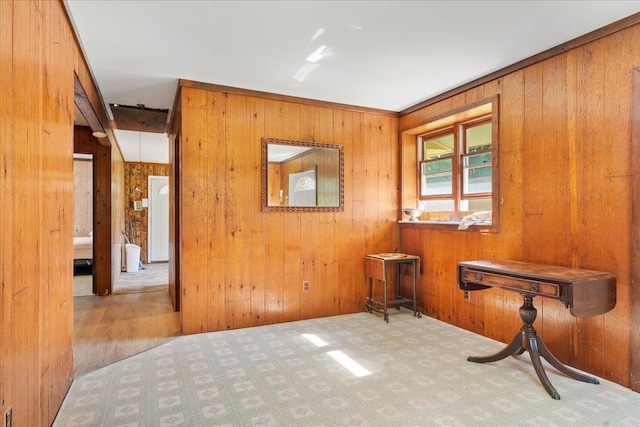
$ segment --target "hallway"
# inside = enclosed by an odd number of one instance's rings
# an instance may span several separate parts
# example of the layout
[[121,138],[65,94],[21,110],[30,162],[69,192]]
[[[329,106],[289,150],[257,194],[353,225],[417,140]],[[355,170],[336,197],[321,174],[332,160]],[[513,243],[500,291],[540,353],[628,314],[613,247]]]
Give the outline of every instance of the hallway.
[[73,353],[74,379],[102,367],[165,343],[180,335],[180,313],[173,310],[168,292],[164,291],[128,293],[108,296],[90,296],[74,297],[74,330]]

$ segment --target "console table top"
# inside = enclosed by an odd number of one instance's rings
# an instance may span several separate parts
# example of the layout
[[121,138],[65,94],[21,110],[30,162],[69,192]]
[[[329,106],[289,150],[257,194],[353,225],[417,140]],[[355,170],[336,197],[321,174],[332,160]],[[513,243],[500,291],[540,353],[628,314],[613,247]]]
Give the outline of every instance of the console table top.
[[495,272],[520,277],[560,283],[573,284],[579,282],[597,280],[616,277],[613,274],[605,272],[591,270],[562,267],[553,265],[539,264],[527,262],[510,260],[481,260],[479,261],[470,261],[460,262],[459,265],[477,269],[481,269],[488,272]]

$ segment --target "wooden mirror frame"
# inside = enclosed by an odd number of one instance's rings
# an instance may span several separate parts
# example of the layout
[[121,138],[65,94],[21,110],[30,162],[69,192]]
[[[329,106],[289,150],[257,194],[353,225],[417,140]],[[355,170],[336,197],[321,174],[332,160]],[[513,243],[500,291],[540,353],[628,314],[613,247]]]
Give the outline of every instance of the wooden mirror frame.
[[[262,211],[269,212],[340,212],[344,211],[344,149],[342,145],[316,142],[312,141],[302,141],[262,137]],[[338,154],[338,169],[339,173],[338,186],[338,206],[270,206],[268,202],[269,198],[268,191],[268,144],[289,145],[337,150]]]

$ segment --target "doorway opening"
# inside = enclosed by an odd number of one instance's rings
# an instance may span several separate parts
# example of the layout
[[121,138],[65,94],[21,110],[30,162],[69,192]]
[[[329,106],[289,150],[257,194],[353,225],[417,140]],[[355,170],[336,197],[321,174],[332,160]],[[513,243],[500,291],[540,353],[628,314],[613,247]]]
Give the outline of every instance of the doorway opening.
[[93,166],[93,154],[74,153],[73,166],[74,179],[73,240],[73,297],[94,295],[93,288]]
[[[73,356],[74,376],[81,375],[161,344],[181,334],[180,313],[174,310],[168,290],[168,273],[164,283],[165,292],[130,293],[121,295],[112,295],[113,288],[123,274],[125,234],[127,227],[128,208],[133,206],[133,200],[124,185],[126,164],[123,160],[122,152],[112,145],[111,141],[95,134],[106,134],[76,74],[74,78],[74,153],[90,154],[92,167],[91,202],[93,215],[91,235],[92,239],[92,256],[84,254],[82,259],[92,259],[92,292],[87,296],[73,298]],[[161,165],[167,170],[170,165]]]
[[164,163],[124,162],[124,192],[127,204],[125,212],[124,243],[122,257],[122,271],[112,290],[112,294],[151,292],[161,291],[168,292],[169,286],[169,165]]

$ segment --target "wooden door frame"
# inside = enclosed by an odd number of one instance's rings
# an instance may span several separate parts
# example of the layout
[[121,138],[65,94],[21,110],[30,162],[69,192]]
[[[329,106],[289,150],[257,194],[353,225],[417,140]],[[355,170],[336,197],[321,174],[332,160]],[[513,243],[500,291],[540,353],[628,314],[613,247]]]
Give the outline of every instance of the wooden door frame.
[[74,126],[74,153],[93,154],[93,268],[93,292],[97,295],[106,295],[111,293],[112,269],[111,230],[111,148],[100,144],[96,138],[92,136],[90,127]]
[[181,169],[182,155],[181,151],[182,143],[181,121],[182,117],[181,106],[181,90],[179,85],[176,95],[169,128],[169,186],[170,190],[169,201],[169,292],[173,306],[175,311],[181,311],[181,277],[182,271],[181,262],[182,258],[181,201]]
[[181,180],[181,133],[179,130],[175,139],[172,143],[174,152],[174,161],[171,166],[173,169],[173,186],[171,186],[171,176],[170,179],[170,189],[171,193],[170,200],[170,213],[173,205],[173,222],[170,214],[169,224],[174,234],[174,243],[173,258],[169,253],[170,263],[173,259],[174,269],[174,279],[171,287],[172,299],[175,311],[181,311],[181,277],[182,272],[181,261],[182,258],[181,219],[180,188]]
[[106,295],[112,292],[112,238],[111,161],[111,145],[107,138],[97,138],[92,135],[94,131],[105,132],[77,75],[74,74],[74,102],[90,127],[74,126],[74,152],[93,155],[93,292],[98,295]]
[[632,71],[632,81],[633,85],[632,96],[631,123],[631,152],[632,218],[631,263],[631,331],[631,364],[630,381],[632,390],[640,393],[640,328],[636,326],[640,325],[640,67],[635,67]]

